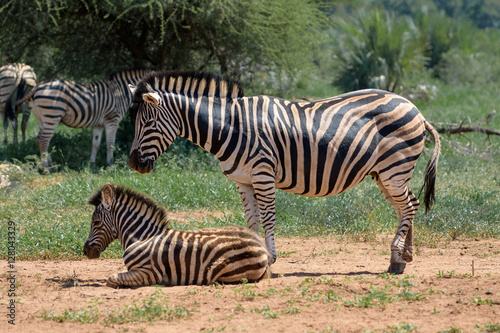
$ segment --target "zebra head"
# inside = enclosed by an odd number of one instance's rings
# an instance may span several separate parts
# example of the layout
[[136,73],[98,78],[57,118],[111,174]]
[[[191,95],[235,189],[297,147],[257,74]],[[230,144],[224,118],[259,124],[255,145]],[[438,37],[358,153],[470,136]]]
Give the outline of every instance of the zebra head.
[[112,185],[106,184],[101,191],[89,200],[89,203],[95,205],[96,207],[91,220],[91,228],[90,233],[85,243],[83,250],[84,255],[91,259],[99,258],[102,251],[104,251],[111,242],[118,238],[118,233],[114,221],[114,215],[112,211],[112,205],[115,200],[115,193]]
[[135,134],[129,158],[129,164],[132,169],[142,174],[152,171],[154,167],[154,162],[172,143],[179,133],[179,124],[171,111],[167,106],[162,95],[158,92],[153,90],[149,84],[141,86],[139,83],[138,89],[129,85],[134,97],[131,113],[132,117],[136,111],[135,122]]

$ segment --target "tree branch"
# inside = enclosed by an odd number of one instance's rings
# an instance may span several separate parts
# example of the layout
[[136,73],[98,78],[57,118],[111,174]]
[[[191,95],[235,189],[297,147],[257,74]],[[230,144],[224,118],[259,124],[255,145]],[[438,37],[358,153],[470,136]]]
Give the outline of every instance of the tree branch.
[[500,131],[486,128],[479,126],[464,126],[461,124],[452,124],[436,123],[430,122],[436,129],[439,133],[452,134],[462,134],[468,132],[478,132],[483,133],[489,135],[500,135]]

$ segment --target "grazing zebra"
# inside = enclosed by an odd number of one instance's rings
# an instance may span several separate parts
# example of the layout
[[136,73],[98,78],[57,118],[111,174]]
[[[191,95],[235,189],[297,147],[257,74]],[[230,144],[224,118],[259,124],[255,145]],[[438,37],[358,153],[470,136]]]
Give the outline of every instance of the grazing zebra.
[[309,102],[297,102],[266,96],[244,97],[238,84],[214,75],[172,72],[152,74],[140,81],[137,88],[133,87],[134,96],[132,113],[137,112],[134,139],[129,159],[130,167],[140,173],[151,172],[156,159],[179,135],[186,138],[217,157],[224,174],[235,182],[243,203],[248,227],[257,232],[260,219],[265,232],[266,243],[271,255],[271,264],[276,258],[274,235],[275,213],[275,188],[302,195],[320,197],[333,195],[343,192],[359,183],[368,175],[372,176],[384,196],[394,208],[400,223],[392,243],[389,272],[403,273],[406,262],[411,262],[413,255],[412,223],[420,202],[407,186],[416,163],[423,149],[426,129],[434,141],[435,147],[426,169],[424,202],[427,212],[434,202],[434,189],[440,145],[438,133],[424,118],[412,103],[398,95],[381,90],[361,90],[322,100]]
[[40,150],[43,166],[48,167],[52,165],[52,161],[48,152],[48,147],[57,125],[61,122],[69,127],[80,128],[93,127],[92,149],[89,161],[94,164],[104,128],[106,133],[107,162],[109,166],[113,161],[113,155],[116,133],[119,123],[129,108],[132,97],[127,84],[135,83],[144,76],[153,71],[149,68],[126,70],[112,74],[109,80],[105,80],[88,83],[80,83],[63,80],[53,80],[43,82],[36,86],[26,98],[30,100],[30,106],[39,123],[39,132],[36,142]]
[[129,271],[117,274],[107,280],[107,285],[111,287],[126,286],[143,286],[156,284],[173,285],[205,285],[217,282],[237,282],[244,278],[254,281],[270,277],[268,253],[264,243],[257,234],[245,228],[236,226],[185,231],[170,229],[166,216],[166,210],[155,203],[152,199],[132,190],[107,184],[89,199],[89,203],[96,206],[92,219],[90,234],[84,246],[84,254],[90,259],[98,257],[114,239],[119,239],[124,249],[124,263]]
[[11,121],[13,130],[13,141],[18,142],[17,133],[17,118],[19,113],[23,112],[23,118],[21,126],[23,141],[25,141],[25,134],[28,121],[31,112],[27,106],[22,107],[21,105],[16,106],[16,103],[22,99],[26,94],[30,90],[36,85],[36,75],[33,69],[28,65],[20,63],[13,63],[0,67],[0,113],[2,113],[4,133],[4,143],[7,143],[7,131],[9,119]]

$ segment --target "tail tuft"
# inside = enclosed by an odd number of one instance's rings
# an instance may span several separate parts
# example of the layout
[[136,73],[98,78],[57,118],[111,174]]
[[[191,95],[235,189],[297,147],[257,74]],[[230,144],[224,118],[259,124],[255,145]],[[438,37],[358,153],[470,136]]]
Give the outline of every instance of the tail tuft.
[[437,168],[440,151],[440,145],[439,134],[429,122],[426,121],[424,122],[426,130],[430,133],[435,145],[434,150],[429,161],[427,165],[424,183],[425,190],[424,197],[425,213],[428,213],[435,202],[435,183],[437,172]]

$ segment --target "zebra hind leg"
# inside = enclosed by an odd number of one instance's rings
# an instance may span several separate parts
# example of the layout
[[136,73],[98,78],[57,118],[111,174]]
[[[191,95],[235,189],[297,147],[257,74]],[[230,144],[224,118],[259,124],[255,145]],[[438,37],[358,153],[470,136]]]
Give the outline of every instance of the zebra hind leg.
[[24,143],[26,139],[26,132],[27,126],[29,119],[31,111],[27,105],[23,104],[22,109],[22,115],[23,113],[21,127],[22,135],[22,139]]
[[4,144],[7,144],[8,140],[7,139],[8,120],[5,113],[3,113],[3,121],[4,137]]
[[16,143],[18,142],[18,119],[17,114],[14,114],[14,118],[12,118],[11,123],[13,131],[13,142]]
[[398,217],[400,223],[395,236],[391,244],[391,254],[390,265],[387,272],[397,274],[403,274],[407,262],[411,262],[413,257],[413,219],[419,206],[418,201],[408,187],[407,180],[402,185],[398,185],[392,182],[385,182],[375,177],[377,184],[386,198],[394,209]]
[[[409,228],[406,237],[403,250],[402,257],[407,263],[412,261],[413,259],[413,223],[412,223]],[[419,201],[412,192],[411,190],[408,190],[411,204],[414,209],[414,213],[415,215],[420,206],[420,202]]]

